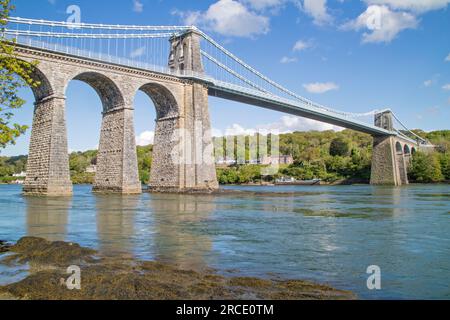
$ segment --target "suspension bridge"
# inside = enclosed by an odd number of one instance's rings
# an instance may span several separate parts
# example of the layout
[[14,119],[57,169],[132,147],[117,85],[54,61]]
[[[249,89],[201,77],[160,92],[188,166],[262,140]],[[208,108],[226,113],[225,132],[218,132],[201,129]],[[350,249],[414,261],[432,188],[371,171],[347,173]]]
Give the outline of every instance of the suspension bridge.
[[[99,148],[98,169],[94,190],[137,194],[142,189],[138,180],[134,136],[132,100],[136,91],[141,90],[148,94],[157,108],[157,122],[150,187],[157,191],[181,192],[196,190],[214,190],[218,187],[213,163],[204,160],[204,154],[211,144],[210,127],[207,95],[240,102],[311,119],[370,134],[374,137],[374,158],[372,168],[372,184],[407,184],[406,170],[412,151],[429,143],[407,128],[391,110],[377,110],[361,113],[346,112],[314,102],[295,93],[265,75],[240,59],[198,28],[191,26],[144,26],[73,23],[11,17],[3,31],[5,38],[15,42],[17,55],[26,61],[39,61],[34,75],[42,84],[34,90],[36,103],[29,157],[28,174],[24,189],[27,194],[59,194],[72,193],[67,162],[67,141],[64,114],[64,93],[68,82],[73,79],[84,81],[92,86],[99,94],[103,104],[103,121]],[[172,137],[179,128],[189,133],[174,142]],[[359,120],[368,116],[376,118],[372,123]],[[178,158],[184,161],[173,161],[175,148]],[[202,132],[199,137],[198,123]]]

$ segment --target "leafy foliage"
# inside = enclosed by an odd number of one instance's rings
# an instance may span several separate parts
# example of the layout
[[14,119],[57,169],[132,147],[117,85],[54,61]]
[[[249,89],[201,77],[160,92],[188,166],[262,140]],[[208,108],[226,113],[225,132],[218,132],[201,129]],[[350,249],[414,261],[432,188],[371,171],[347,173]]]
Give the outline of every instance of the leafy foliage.
[[329,152],[331,156],[339,156],[344,157],[348,155],[349,151],[349,147],[347,142],[341,138],[337,138],[332,140],[330,146],[330,150]]
[[416,152],[413,157],[412,163],[410,171],[410,176],[414,181],[419,182],[423,182],[427,183],[434,182],[441,182],[444,178],[441,172],[441,167],[439,159],[439,154],[435,153],[428,154],[420,152]]
[[15,123],[11,123],[15,110],[19,109],[24,105],[25,101],[19,97],[19,89],[25,87],[37,87],[40,83],[33,78],[33,73],[35,69],[36,63],[31,63],[23,61],[17,58],[14,48],[15,44],[6,40],[3,35],[3,32],[7,23],[7,19],[14,8],[10,3],[10,0],[0,0],[0,27],[2,32],[0,36],[0,149],[5,147],[9,144],[14,144],[17,138],[23,134],[27,130],[27,126],[22,125]]
[[153,146],[146,146],[144,147],[138,146],[137,149],[138,164],[140,181],[145,184],[148,184],[150,181],[150,175],[152,158],[151,156],[153,148]]
[[441,154],[440,156],[440,160],[441,172],[445,180],[450,180],[450,151],[449,153]]

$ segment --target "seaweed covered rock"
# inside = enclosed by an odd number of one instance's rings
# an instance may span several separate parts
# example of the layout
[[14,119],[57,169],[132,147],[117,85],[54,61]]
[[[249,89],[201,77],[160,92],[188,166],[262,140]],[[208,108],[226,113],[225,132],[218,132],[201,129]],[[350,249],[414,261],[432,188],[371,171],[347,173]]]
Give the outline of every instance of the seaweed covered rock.
[[10,250],[11,245],[5,241],[1,240],[0,241],[0,254],[7,252]]
[[8,249],[16,254],[9,258],[16,260],[20,263],[30,262],[31,263],[51,265],[62,266],[66,266],[71,263],[80,263],[84,261],[89,260],[91,255],[95,254],[95,251],[87,248],[84,248],[75,243],[62,242],[62,241],[51,242],[41,238],[33,237],[25,237],[21,239],[14,245]]
[[[38,268],[27,277],[19,282],[0,287],[0,296],[7,294],[20,299],[45,300],[161,300],[177,300],[189,299],[196,300],[255,299],[350,299],[356,298],[351,292],[340,290],[327,286],[299,280],[276,280],[255,278],[237,277],[233,278],[216,274],[212,271],[201,272],[181,269],[175,266],[159,262],[143,261],[121,256],[93,257],[96,252],[73,243],[57,242],[50,242],[43,239],[30,237],[22,239],[15,245],[11,247],[11,251],[15,253],[15,261],[21,261],[30,263],[37,262],[49,267],[43,268]],[[81,261],[80,272],[81,290],[69,290],[66,282],[68,278],[67,267],[73,263],[78,265],[75,261]]]

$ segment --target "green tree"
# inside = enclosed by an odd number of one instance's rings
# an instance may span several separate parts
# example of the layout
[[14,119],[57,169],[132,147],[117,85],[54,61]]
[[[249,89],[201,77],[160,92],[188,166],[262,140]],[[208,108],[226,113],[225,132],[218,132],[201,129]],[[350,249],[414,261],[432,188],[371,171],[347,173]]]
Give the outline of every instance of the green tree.
[[349,147],[348,142],[341,138],[335,138],[337,139],[333,139],[330,145],[330,149],[329,151],[330,155],[335,156],[342,156],[340,157],[348,156],[349,152]]
[[145,184],[148,184],[150,181],[150,175],[152,160],[152,146],[138,146],[137,149],[138,166],[139,172],[140,181]]
[[450,153],[440,154],[440,159],[441,171],[444,178],[444,179],[449,180],[450,180]]
[[409,175],[412,180],[418,182],[422,182],[426,183],[442,181],[444,177],[441,172],[441,166],[438,158],[438,154],[434,153],[428,154],[420,152],[416,152],[413,157],[412,163]]
[[0,149],[4,148],[9,144],[14,144],[17,138],[27,130],[27,126],[22,125],[15,123],[11,123],[14,111],[20,108],[24,105],[25,101],[19,97],[19,89],[23,87],[37,87],[40,83],[33,78],[33,72],[37,63],[29,63],[18,59],[15,53],[15,43],[7,40],[4,36],[4,31],[7,24],[7,20],[14,7],[10,4],[10,0],[0,0],[0,27],[1,31],[0,40]]

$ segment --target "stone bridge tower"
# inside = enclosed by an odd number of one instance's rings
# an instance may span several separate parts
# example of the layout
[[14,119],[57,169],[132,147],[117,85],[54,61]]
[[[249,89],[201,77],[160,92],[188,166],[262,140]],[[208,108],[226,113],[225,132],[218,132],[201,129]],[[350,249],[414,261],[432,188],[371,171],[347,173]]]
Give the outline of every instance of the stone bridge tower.
[[[177,191],[196,192],[213,191],[218,189],[213,152],[213,147],[208,102],[208,89],[204,83],[186,79],[184,86],[179,88],[182,92],[184,103],[178,111],[169,116],[158,115],[154,145],[150,189],[154,191]],[[186,77],[193,72],[199,74],[204,73],[200,50],[200,36],[194,29],[182,35],[170,39],[171,50],[169,60],[169,66],[172,72]],[[162,102],[153,99],[157,108]],[[172,163],[175,158],[177,163]]]

